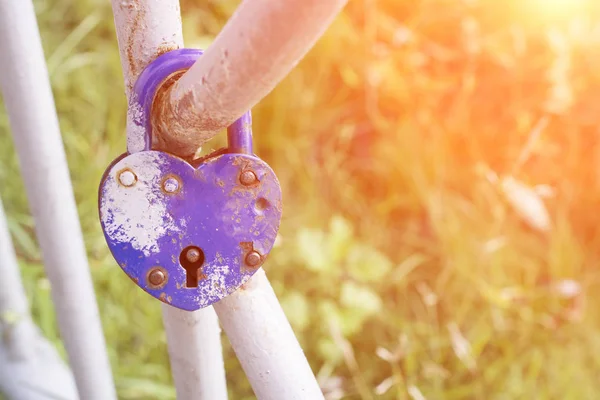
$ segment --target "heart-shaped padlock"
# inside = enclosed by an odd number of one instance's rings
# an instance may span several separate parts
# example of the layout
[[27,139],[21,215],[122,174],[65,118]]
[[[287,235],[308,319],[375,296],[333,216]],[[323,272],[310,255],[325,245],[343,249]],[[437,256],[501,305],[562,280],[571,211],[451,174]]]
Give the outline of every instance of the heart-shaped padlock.
[[201,54],[201,50],[181,49],[161,55],[146,68],[138,79],[134,88],[134,106],[140,111],[133,122],[144,132],[144,148],[136,153],[131,150],[114,161],[104,174],[99,188],[99,204],[101,225],[110,250],[123,271],[139,286],[157,299],[180,309],[195,310],[210,305],[235,291],[251,277],[262,264],[273,246],[281,218],[281,190],[275,174],[267,164],[252,154],[251,117],[249,111],[228,128],[228,148],[214,153],[193,164],[172,154],[151,149],[152,138],[149,117],[154,96],[159,85],[175,73],[189,68]]

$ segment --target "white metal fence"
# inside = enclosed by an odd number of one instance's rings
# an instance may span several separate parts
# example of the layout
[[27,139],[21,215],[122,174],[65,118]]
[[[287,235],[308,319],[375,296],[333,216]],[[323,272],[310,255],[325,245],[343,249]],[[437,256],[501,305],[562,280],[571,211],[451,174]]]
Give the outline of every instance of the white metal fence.
[[[30,0],[0,0],[0,83],[42,253],[46,273],[50,282],[60,330],[69,358],[72,375],[47,342],[42,338],[31,320],[4,214],[0,210],[0,332],[11,339],[0,344],[0,388],[10,399],[63,399],[108,400],[117,398],[107,354],[68,170],[33,6]],[[179,154],[189,154],[238,118],[270,92],[310,48],[345,4],[346,0],[315,0],[297,1],[245,0],[205,54],[180,78],[167,97],[155,107],[160,123],[167,127],[161,133],[160,144]],[[324,397],[264,272],[260,269],[243,288],[207,308],[190,313],[163,304],[163,317],[174,380],[178,399],[226,400],[227,394],[220,340],[220,322],[258,398],[274,400],[318,400]],[[112,0],[127,97],[131,97],[132,85],[144,67],[166,49],[183,48],[181,20],[178,0]],[[135,150],[139,133],[131,122],[131,112],[128,121],[128,147]]]

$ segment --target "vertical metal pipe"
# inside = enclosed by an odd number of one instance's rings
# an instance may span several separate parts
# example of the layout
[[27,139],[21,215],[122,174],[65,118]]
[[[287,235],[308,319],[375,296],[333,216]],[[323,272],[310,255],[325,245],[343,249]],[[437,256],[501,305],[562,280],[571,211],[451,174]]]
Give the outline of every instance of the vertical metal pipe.
[[[167,305],[162,305],[163,321],[167,335],[171,366],[178,400],[227,400],[227,392],[219,326],[213,308],[190,312],[182,311]],[[163,53],[183,46],[182,27],[178,0],[143,0],[139,1],[121,0],[112,0],[112,4],[119,46],[127,97],[132,105],[133,86],[137,78],[147,64]],[[130,107],[128,112],[127,135],[127,145],[129,152],[141,151],[144,147],[144,133],[134,122],[136,109]]]
[[60,329],[74,374],[80,397],[87,400],[107,400],[116,399],[116,395],[82,236],[60,132],[33,5],[31,1],[0,0],[0,85],[5,101],[30,205],[35,221],[37,236],[42,252]]
[[213,305],[238,358],[251,384],[255,394],[259,400],[319,400],[324,398],[313,373],[288,321],[264,272],[261,268],[242,288]]
[[132,107],[134,94],[133,87],[139,75],[149,63],[160,55],[169,51],[183,47],[183,39],[179,0],[112,0],[112,5],[123,73],[125,85],[125,93],[130,104],[127,121],[127,150],[131,153],[144,150],[145,144],[144,130],[134,122],[138,108]]
[[21,280],[17,260],[11,240],[3,207],[0,199],[0,277],[0,335],[3,339],[0,343],[0,391],[11,399],[34,399],[47,400],[59,398],[66,400],[77,400],[78,396],[73,376],[54,348],[40,333],[31,318],[25,292]]
[[214,309],[210,307],[193,312],[176,309],[163,303],[163,319],[167,337],[172,373],[176,388],[178,400],[190,400],[194,399],[213,400],[227,399],[226,379],[221,344],[221,330]]

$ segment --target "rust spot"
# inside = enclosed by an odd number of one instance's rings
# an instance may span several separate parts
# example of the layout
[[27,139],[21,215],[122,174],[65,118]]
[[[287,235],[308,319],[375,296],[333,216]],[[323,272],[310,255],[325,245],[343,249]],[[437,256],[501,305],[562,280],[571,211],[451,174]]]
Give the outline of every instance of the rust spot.
[[149,288],[154,289],[159,289],[164,287],[168,281],[168,272],[164,268],[159,266],[156,266],[149,269],[146,275],[146,281]]
[[156,58],[163,54],[167,53],[171,51],[176,50],[180,47],[179,46],[173,43],[165,42],[163,42],[158,48],[156,52]]
[[262,197],[260,198],[258,198],[255,203],[255,209],[259,211],[262,211],[269,207],[269,201],[266,199]]
[[[121,169],[116,172],[115,179],[118,185],[122,187],[130,187],[137,183],[138,179],[137,175],[130,169],[130,168],[126,167]],[[130,183],[132,184],[127,185],[123,184],[121,177],[125,172],[129,172],[133,178],[133,182]]]
[[146,14],[146,6],[143,1],[137,0],[121,1],[121,9],[128,9],[129,19],[129,33],[125,49],[127,63],[132,79],[128,82],[129,90],[132,89],[135,79],[147,64],[159,56],[165,53],[180,48],[176,43],[164,42],[158,46],[151,59],[147,59],[140,57],[138,53],[141,48],[142,38],[141,37],[141,30]]
[[[178,124],[175,117],[172,121],[164,116],[169,112],[172,112],[171,107],[171,103],[169,98],[172,87],[185,72],[186,71],[179,71],[172,74],[164,80],[162,84],[158,87],[152,103],[151,114],[151,123],[153,132],[158,133],[153,136],[153,146],[157,149],[165,149],[171,146],[166,142],[166,135],[160,134],[163,132],[171,132],[174,126]],[[183,154],[173,151],[176,154],[181,155]]]
[[119,3],[119,5],[122,10],[127,9],[131,10],[134,9],[136,4],[139,4],[139,0],[130,0],[128,1],[123,1]]
[[240,246],[242,251],[241,254],[241,265],[240,269],[242,273],[246,273],[254,271],[262,265],[262,261],[265,261],[263,256],[260,264],[251,266],[246,263],[246,258],[248,254],[254,251],[254,247],[253,242],[240,242]]
[[224,181],[220,179],[217,178],[216,180],[216,184],[221,187],[224,187],[225,185]]
[[233,165],[236,166],[242,166],[242,169],[247,169],[250,165],[251,164],[249,160],[248,159],[243,157],[237,156],[238,157],[233,157],[232,162]]
[[[136,59],[135,55],[136,39],[137,33],[141,25],[141,21],[145,14],[145,8],[139,6],[139,1],[133,2],[134,1],[128,3],[128,7],[132,14],[130,26],[130,30],[126,47],[126,52],[128,65],[131,72],[131,75],[137,77],[141,69],[141,65],[140,64],[142,60]],[[130,90],[133,86],[134,80],[129,82]],[[138,3],[136,8],[136,3]]]
[[[258,194],[257,191],[261,186],[261,181],[264,177],[264,175],[261,179],[261,170],[260,165],[254,165],[247,160],[241,157],[237,157],[233,160],[232,164],[240,167],[238,178],[238,185],[234,185],[231,190],[229,194],[230,196],[234,196],[235,194],[240,192],[249,193],[256,198]],[[242,174],[248,170],[252,170],[258,179],[253,183],[249,185],[243,185],[240,180]]]
[[200,268],[198,271],[198,281],[207,279],[208,276],[207,275],[203,273],[203,268]]
[[172,298],[173,297],[169,296],[167,298],[168,303],[172,303]]
[[250,188],[258,186],[260,184],[260,180],[253,169],[250,167],[242,168],[238,176],[238,182],[242,184],[245,187]]
[[166,298],[167,300],[167,296],[165,292],[162,292],[159,297],[159,300],[163,302],[167,303]]
[[158,150],[166,150],[181,157],[193,159],[198,148],[208,139],[213,137],[222,130],[222,121],[214,119],[213,115],[198,109],[195,98],[196,94],[191,90],[186,93],[174,104],[169,99],[172,87],[185,71],[181,71],[165,81],[157,91],[153,104],[151,121],[156,140],[153,140],[153,146]]

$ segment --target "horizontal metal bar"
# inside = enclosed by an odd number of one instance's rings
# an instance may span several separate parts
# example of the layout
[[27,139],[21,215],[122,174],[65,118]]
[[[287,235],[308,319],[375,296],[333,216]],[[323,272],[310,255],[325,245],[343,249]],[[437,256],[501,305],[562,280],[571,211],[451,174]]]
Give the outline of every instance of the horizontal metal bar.
[[169,90],[158,97],[155,103],[155,126],[159,145],[181,156],[193,155],[200,146],[236,120],[265,96],[284,78],[315,43],[348,0],[244,0],[224,28],[204,54]]

